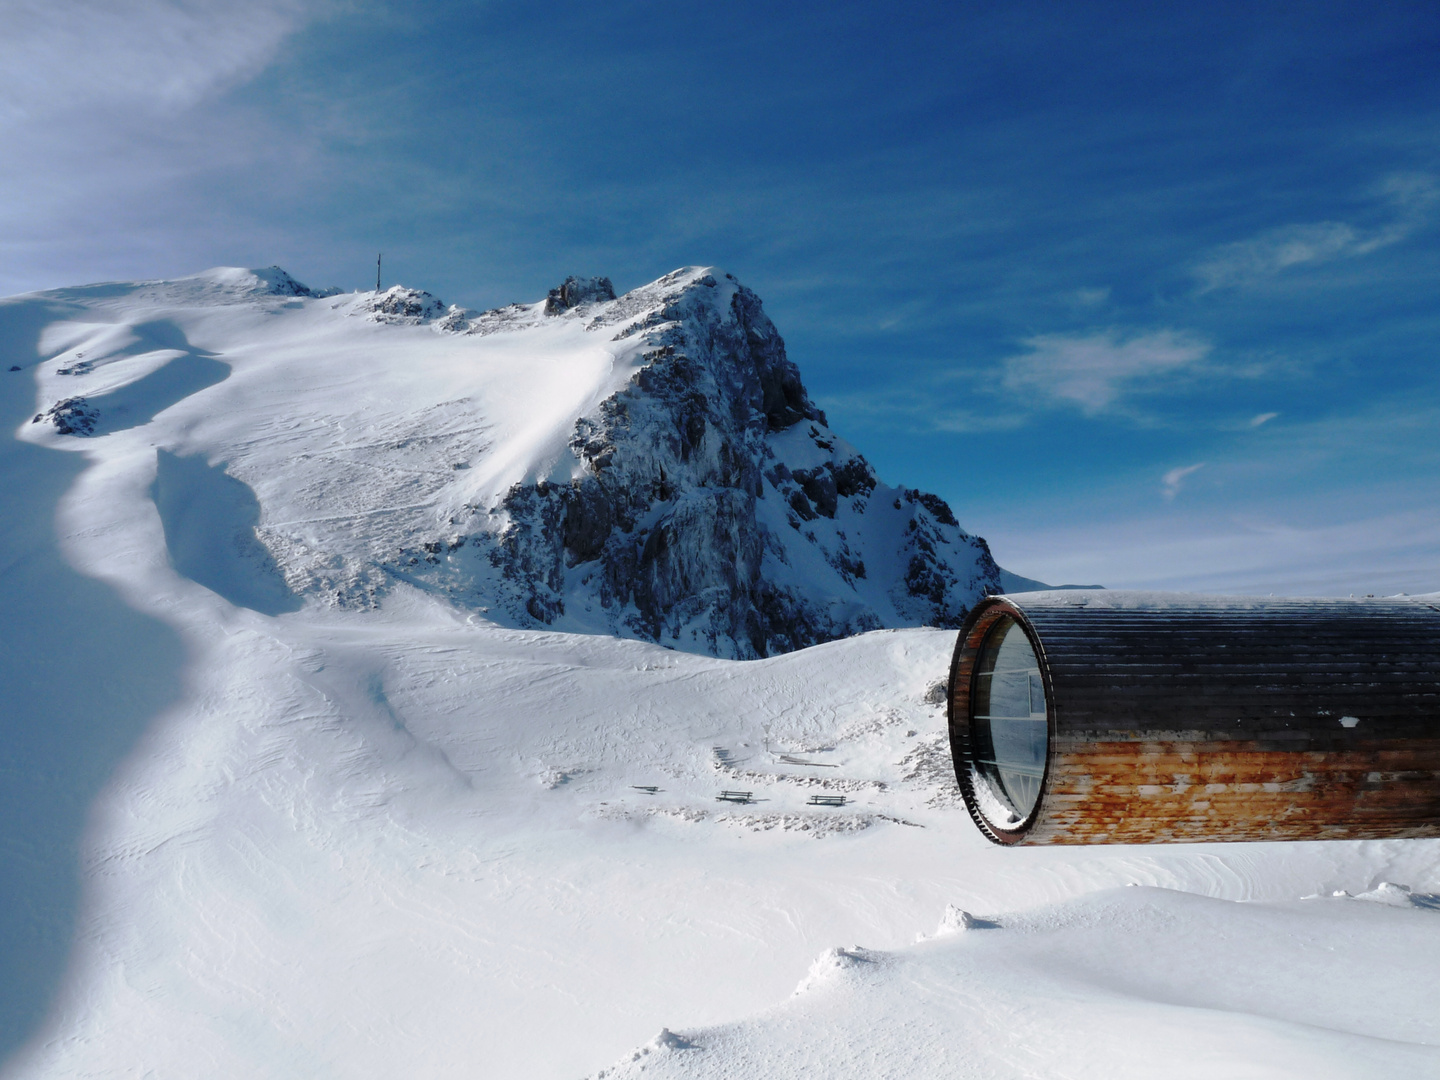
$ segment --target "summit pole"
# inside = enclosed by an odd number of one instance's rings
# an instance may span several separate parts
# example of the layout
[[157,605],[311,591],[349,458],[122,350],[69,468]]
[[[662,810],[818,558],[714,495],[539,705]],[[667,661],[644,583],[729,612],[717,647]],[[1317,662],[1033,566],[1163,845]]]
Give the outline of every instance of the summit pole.
[[377,253],[377,267],[376,290],[378,294],[381,290],[381,263],[382,253]]

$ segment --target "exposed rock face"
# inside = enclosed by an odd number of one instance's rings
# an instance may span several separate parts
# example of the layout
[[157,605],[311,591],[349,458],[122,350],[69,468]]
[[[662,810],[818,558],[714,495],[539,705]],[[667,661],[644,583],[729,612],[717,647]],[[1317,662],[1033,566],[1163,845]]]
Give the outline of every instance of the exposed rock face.
[[549,291],[544,312],[548,315],[555,315],[584,304],[616,300],[612,282],[606,277],[577,278],[571,275],[561,286]]
[[45,421],[52,423],[58,433],[63,435],[92,436],[100,413],[83,397],[70,397],[57,402],[46,411],[35,415],[31,422],[38,423]]
[[291,297],[326,298],[340,294],[340,288],[313,289],[300,282],[279,266],[272,266],[267,268],[253,270],[249,272],[256,280],[258,289],[269,295]]
[[442,316],[446,311],[445,305],[430,293],[398,285],[378,294],[364,304],[378,322],[416,322],[429,320]]
[[[983,540],[967,535],[938,496],[882,485],[865,458],[831,432],[756,295],[724,273],[682,270],[617,299],[607,279],[571,279],[549,294],[542,318],[581,318],[590,332],[641,336],[643,362],[627,386],[577,421],[568,447],[573,459],[541,481],[514,485],[499,505],[462,524],[465,532],[426,545],[395,568],[410,576],[461,581],[477,598],[493,591],[521,622],[565,628],[596,628],[726,657],[761,658],[870,629],[904,625],[957,626],[976,599],[999,588],[999,572]],[[457,332],[484,333],[513,328],[535,310],[513,306],[452,326]]]
[[95,424],[99,419],[99,410],[82,397],[67,397],[61,402],[57,402],[44,412],[37,412],[31,423],[49,422],[55,424],[55,431],[63,435],[95,435]]
[[313,290],[297,280],[279,266],[270,267],[251,271],[261,289],[270,295],[294,297],[307,297],[328,295],[326,290]]

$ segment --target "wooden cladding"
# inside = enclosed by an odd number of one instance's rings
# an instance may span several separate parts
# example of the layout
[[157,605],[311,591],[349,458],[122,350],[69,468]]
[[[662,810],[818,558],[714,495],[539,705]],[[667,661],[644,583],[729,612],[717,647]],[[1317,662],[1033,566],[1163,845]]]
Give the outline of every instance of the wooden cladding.
[[[1283,600],[1068,590],[986,598],[972,612],[958,638],[950,679],[949,724],[957,778],[972,816],[986,836],[998,843],[1117,843],[1440,836],[1440,606],[1420,600]],[[974,709],[991,638],[1012,622],[1021,626],[1038,660],[1048,742],[1040,794],[1032,806],[1007,797],[1003,756],[1006,729]]]

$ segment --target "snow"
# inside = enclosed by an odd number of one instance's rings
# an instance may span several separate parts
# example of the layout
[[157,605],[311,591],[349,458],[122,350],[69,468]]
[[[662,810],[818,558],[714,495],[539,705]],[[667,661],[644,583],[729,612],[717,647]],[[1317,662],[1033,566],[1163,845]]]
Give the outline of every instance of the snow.
[[902,950],[832,949],[821,955],[789,1000],[743,1022],[670,1031],[595,1074],[596,1078],[780,1076],[1140,1078],[1434,1076],[1440,1068],[1434,1003],[1440,995],[1440,947],[1431,916],[1407,910],[1382,919],[1346,900],[1242,904],[1168,889],[1106,889],[1072,901],[988,922]]
[[[527,629],[423,587],[382,581],[375,560],[444,526],[463,506],[492,506],[514,483],[572,469],[565,452],[575,417],[629,382],[640,346],[585,330],[593,314],[546,319],[539,304],[464,321],[485,333],[374,318],[373,295],[307,296],[275,274],[221,270],[178,281],[90,287],[0,301],[0,390],[0,414],[16,437],[0,442],[0,699],[7,703],[0,754],[0,1050],[6,1079],[85,1076],[430,1077],[723,1076],[1438,1076],[1440,845],[1425,841],[999,850],[979,837],[955,792],[936,684],[947,675],[953,630],[881,630],[762,660],[738,662],[602,635]],[[79,396],[98,412],[94,436],[67,435],[33,416]],[[621,319],[651,311],[630,293],[605,309]],[[722,789],[753,792],[749,803],[717,802]],[[844,795],[840,807],[811,806],[812,794]]]

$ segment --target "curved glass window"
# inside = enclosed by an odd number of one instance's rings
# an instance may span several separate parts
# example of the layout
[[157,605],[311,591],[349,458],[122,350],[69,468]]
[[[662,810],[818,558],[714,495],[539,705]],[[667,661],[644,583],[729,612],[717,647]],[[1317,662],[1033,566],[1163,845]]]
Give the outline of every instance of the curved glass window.
[[1022,627],[1008,615],[999,620],[984,639],[976,668],[972,722],[976,767],[1012,819],[1004,824],[1015,824],[1029,816],[1039,799],[1048,749],[1048,723],[1043,683],[1037,657]]

